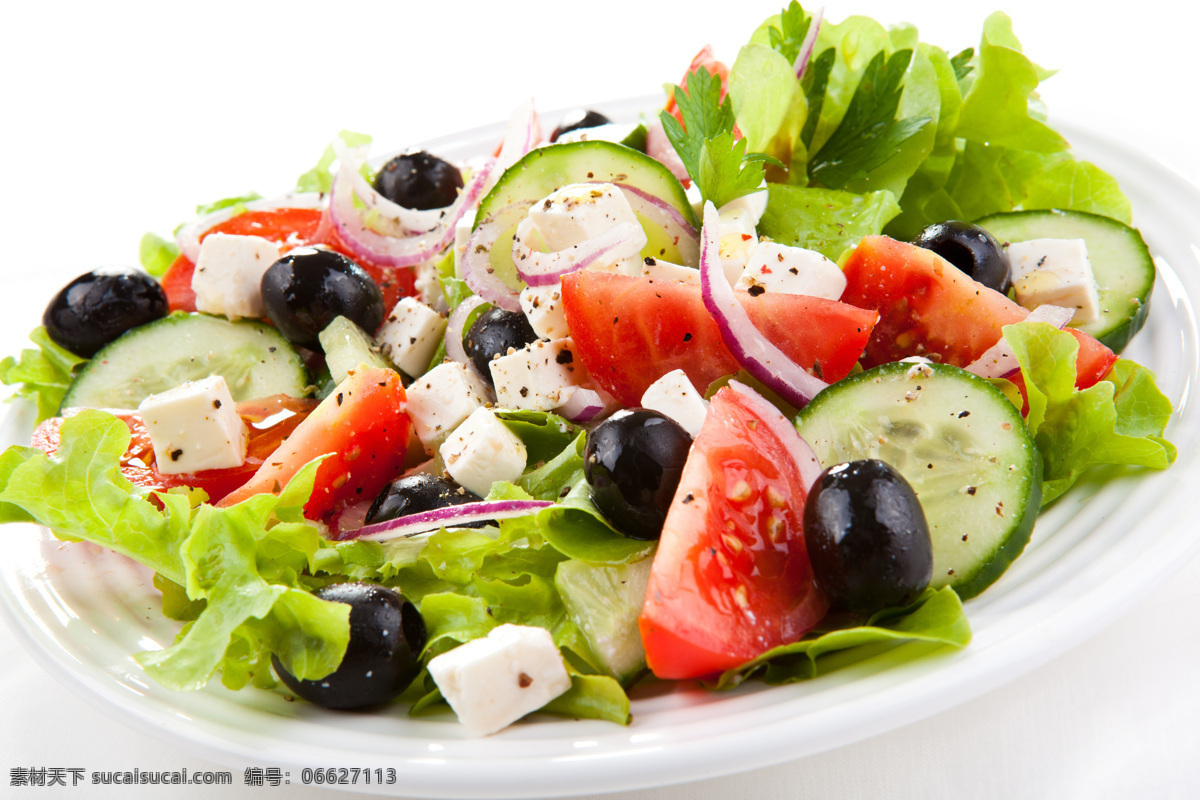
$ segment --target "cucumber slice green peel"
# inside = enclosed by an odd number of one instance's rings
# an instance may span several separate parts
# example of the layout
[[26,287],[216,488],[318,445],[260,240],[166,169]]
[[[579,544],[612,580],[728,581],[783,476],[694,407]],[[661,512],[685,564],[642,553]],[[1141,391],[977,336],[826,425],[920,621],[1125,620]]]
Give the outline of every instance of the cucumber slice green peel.
[[976,221],[1001,243],[1047,238],[1084,239],[1099,291],[1100,317],[1096,321],[1079,327],[1119,354],[1147,320],[1156,274],[1153,258],[1139,231],[1111,218],[1085,212],[1052,209],[1002,213]]
[[[682,185],[664,165],[643,153],[621,144],[596,140],[549,145],[532,150],[504,172],[497,183],[481,202],[475,220],[476,225],[513,207],[530,206],[564,185],[590,182],[621,184],[661,199],[671,205],[689,225],[698,230],[700,226]],[[684,262],[673,236],[660,225],[638,215],[649,241],[640,254],[680,263]],[[511,258],[511,238],[517,222],[514,218],[511,230],[500,236],[491,249],[492,266],[500,278],[513,287],[521,285]]]
[[279,394],[304,397],[310,390],[308,371],[295,349],[274,327],[252,320],[231,321],[223,317],[196,313],[174,314],[130,330],[102,349],[86,365],[66,393],[62,408],[80,407],[134,409],[147,397],[190,381],[218,374],[224,376],[236,402]]
[[964,599],[977,595],[999,577],[1028,544],[1040,507],[1042,460],[1017,408],[988,381],[950,365],[896,362],[849,377],[819,393],[795,420],[797,429],[825,467],[857,459],[877,458],[898,469],[915,489],[929,524],[934,554],[933,588],[950,585]]

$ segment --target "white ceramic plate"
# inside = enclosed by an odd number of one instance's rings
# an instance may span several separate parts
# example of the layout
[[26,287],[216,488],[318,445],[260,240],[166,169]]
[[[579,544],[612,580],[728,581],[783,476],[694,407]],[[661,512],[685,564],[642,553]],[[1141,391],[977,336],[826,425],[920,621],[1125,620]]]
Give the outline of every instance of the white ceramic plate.
[[[1178,412],[1167,434],[1179,446],[1179,461],[1163,474],[1103,470],[1084,481],[1040,519],[1028,550],[993,588],[967,605],[975,640],[963,651],[907,645],[852,664],[811,682],[775,688],[752,684],[720,695],[685,687],[634,696],[634,722],[627,728],[600,722],[533,718],[485,740],[465,739],[451,715],[413,721],[400,709],[372,715],[336,714],[263,691],[228,692],[215,682],[200,693],[170,693],[147,679],[131,654],[169,645],[177,627],[161,617],[148,572],[130,561],[89,545],[63,545],[35,526],[4,529],[0,577],[0,604],[14,629],[49,672],[125,724],[160,735],[201,756],[233,765],[278,764],[297,780],[301,768],[322,766],[396,769],[394,785],[358,784],[356,790],[430,797],[542,797],[637,789],[708,778],[792,760],[885,732],[978,696],[1054,658],[1110,623],[1200,549],[1186,524],[1197,503],[1186,487],[1200,478],[1200,412],[1189,399],[1200,365],[1194,307],[1200,292],[1200,191],[1151,159],[1070,126],[1063,127],[1078,151],[1114,173],[1133,202],[1137,220],[1161,268],[1150,321],[1126,354],[1153,368]],[[431,150],[456,158],[490,149],[502,130],[493,126],[428,144]],[[648,103],[639,99],[606,107],[610,115],[630,118]],[[16,441],[26,420],[15,414],[6,423],[9,440]]]

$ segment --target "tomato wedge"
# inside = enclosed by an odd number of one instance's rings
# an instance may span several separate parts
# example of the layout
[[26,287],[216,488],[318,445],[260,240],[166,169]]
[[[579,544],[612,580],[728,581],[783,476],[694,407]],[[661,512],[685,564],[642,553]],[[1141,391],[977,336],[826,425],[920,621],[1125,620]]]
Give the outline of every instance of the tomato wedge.
[[[881,236],[865,237],[843,265],[848,284],[841,301],[880,312],[880,319],[866,346],[864,361],[867,368],[918,354],[960,367],[968,366],[1001,338],[1003,326],[1023,321],[1029,312],[1003,295],[975,281],[931,251]],[[1113,352],[1088,334],[1070,328],[1066,329],[1079,341],[1076,386],[1083,390],[1105,377],[1117,357]]]
[[321,519],[362,498],[373,497],[391,480],[402,471],[410,433],[410,422],[405,409],[405,393],[398,373],[386,368],[356,369],[305,419],[246,483],[225,497],[219,505],[227,506],[259,493],[277,493],[306,464],[318,456],[330,454],[318,468],[313,493],[305,507],[305,515],[310,519]]
[[685,679],[707,676],[737,666],[771,648],[796,641],[824,617],[829,601],[815,585],[805,544],[802,523],[808,483],[803,477],[793,442],[775,434],[781,425],[791,435],[790,425],[771,407],[778,419],[773,423],[765,418],[765,401],[754,402],[742,391],[726,386],[713,397],[704,425],[694,441],[667,518],[653,563],[639,626],[650,669],[660,678]]
[[[280,208],[264,210],[247,211],[215,225],[201,235],[200,239],[214,232],[236,235],[253,235],[268,239],[279,245],[284,252],[300,246],[315,244],[324,244],[348,256],[366,270],[380,287],[387,310],[391,309],[400,298],[414,293],[415,279],[412,269],[378,265],[355,255],[341,240],[322,209],[300,208]],[[196,311],[194,294],[191,285],[195,264],[181,254],[169,267],[161,280],[171,311]]]
[[[197,473],[163,474],[158,472],[149,435],[140,416],[136,412],[110,411],[125,423],[131,434],[130,444],[121,460],[121,471],[125,478],[136,486],[155,491],[164,491],[173,487],[186,486],[205,490],[211,502],[217,502],[249,480],[267,459],[317,405],[316,401],[277,395],[272,397],[238,403],[237,410],[250,429],[246,462],[234,468],[205,470]],[[32,445],[51,455],[58,450],[63,417],[55,417],[45,421],[36,428],[32,437]]]
[[[577,351],[595,381],[624,405],[635,407],[650,384],[668,372],[681,368],[701,393],[717,378],[739,371],[740,364],[724,344],[719,328],[703,304],[699,285],[581,270],[562,278],[562,305]],[[795,361],[828,383],[844,378],[854,366],[868,340],[878,314],[842,303],[813,297],[768,292],[755,297],[739,291],[740,298],[756,328]]]

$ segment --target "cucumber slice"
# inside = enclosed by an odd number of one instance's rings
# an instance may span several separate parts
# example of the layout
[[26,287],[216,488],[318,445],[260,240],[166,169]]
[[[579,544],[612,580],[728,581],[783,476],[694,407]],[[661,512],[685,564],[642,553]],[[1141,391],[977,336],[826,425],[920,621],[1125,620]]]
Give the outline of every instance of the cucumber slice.
[[618,567],[591,565],[575,560],[560,562],[555,575],[555,585],[572,621],[577,625],[606,673],[625,684],[645,668],[645,654],[637,623],[644,601],[653,557]]
[[337,316],[317,337],[324,353],[331,380],[334,384],[339,384],[348,376],[348,372],[361,364],[398,371],[394,365],[381,353],[370,336],[354,322],[343,316]]
[[222,317],[200,314],[175,314],[128,331],[97,353],[67,390],[62,407],[136,408],[145,397],[177,386],[184,382],[219,374],[225,377],[234,400],[240,401],[278,394],[302,396],[310,391],[307,369],[294,348],[274,327],[248,320],[234,322]]
[[1148,315],[1151,293],[1155,282],[1156,272],[1152,256],[1139,231],[1111,218],[1085,212],[1057,210],[1031,210],[989,216],[975,222],[1003,243],[1043,238],[1082,239],[1086,242],[1089,257],[1098,286],[1101,313],[1099,319],[1079,328],[1099,340],[1115,352],[1120,352],[1143,326]]
[[[475,219],[476,223],[503,212],[514,203],[532,204],[565,185],[578,183],[603,182],[624,184],[666,201],[695,229],[700,227],[683,187],[665,166],[655,159],[622,144],[597,140],[543,146],[533,150],[507,169],[481,203]],[[676,235],[658,223],[638,215],[649,241],[640,254],[679,263],[689,261],[681,255]],[[499,277],[514,287],[521,285],[511,258],[511,239],[518,220],[514,220],[510,231],[500,237],[491,249],[492,266]]]
[[796,427],[824,466],[865,458],[881,459],[896,468],[912,484],[925,513],[933,543],[934,569],[931,587],[953,586],[962,598],[973,597],[996,580],[1027,545],[1041,504],[1041,458],[1017,408],[988,381],[951,365],[895,362],[854,375],[820,392],[797,418]]

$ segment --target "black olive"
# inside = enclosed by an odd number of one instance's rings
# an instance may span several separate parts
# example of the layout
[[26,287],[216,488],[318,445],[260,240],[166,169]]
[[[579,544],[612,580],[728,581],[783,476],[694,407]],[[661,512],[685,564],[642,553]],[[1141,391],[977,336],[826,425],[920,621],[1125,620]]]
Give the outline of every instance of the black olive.
[[612,120],[602,113],[592,110],[577,109],[565,115],[560,123],[552,132],[549,141],[554,142],[562,135],[572,131],[596,127],[601,125],[612,124]]
[[489,365],[495,356],[507,354],[509,349],[521,350],[527,344],[537,341],[539,337],[534,331],[523,313],[507,311],[498,307],[492,307],[477,318],[468,331],[464,345],[464,349],[481,375],[489,385],[493,383]]
[[[383,489],[372,504],[364,520],[367,525],[386,521],[421,512],[468,503],[482,501],[481,497],[450,480],[439,476],[421,473],[396,479]],[[489,524],[486,520],[456,526],[479,528]]]
[[349,258],[331,250],[305,247],[293,250],[270,266],[263,275],[261,286],[262,299],[268,317],[284,336],[295,344],[312,349],[319,349],[318,334],[337,316],[345,316],[372,335],[382,323],[385,310],[381,291],[369,274]]
[[406,208],[423,210],[444,208],[454,203],[464,183],[460,170],[452,164],[425,151],[417,151],[398,155],[389,160],[377,174],[374,181],[374,188],[385,197],[395,203]]
[[406,689],[421,670],[420,655],[426,640],[426,628],[417,608],[400,594],[390,588],[364,583],[345,583],[326,586],[313,593],[320,598],[350,605],[350,638],[343,660],[336,670],[323,678],[302,681],[286,671],[277,657],[273,657],[273,666],[280,679],[299,697],[326,708],[337,709],[356,709],[379,705],[390,701]]
[[1011,287],[1011,267],[1007,254],[991,234],[979,226],[965,222],[952,220],[927,226],[912,243],[918,246],[933,251],[973,279],[1001,293],[1007,293]]
[[675,493],[693,438],[676,422],[656,411],[638,409],[606,420],[588,434],[584,457],[584,474],[591,491],[592,501],[614,528],[629,538],[654,541],[660,537],[666,514]]
[[923,510],[910,484],[898,471],[883,461],[868,459],[837,465],[821,473],[807,499],[803,517],[806,545],[817,585],[841,608],[857,613],[865,614],[910,603],[927,587],[932,576],[933,556],[930,536]]
[[66,349],[80,356],[89,357],[128,330],[166,316],[169,310],[167,297],[161,285],[146,273],[136,270],[135,269],[98,269],[77,277],[55,295],[43,313],[43,324],[51,338]]

